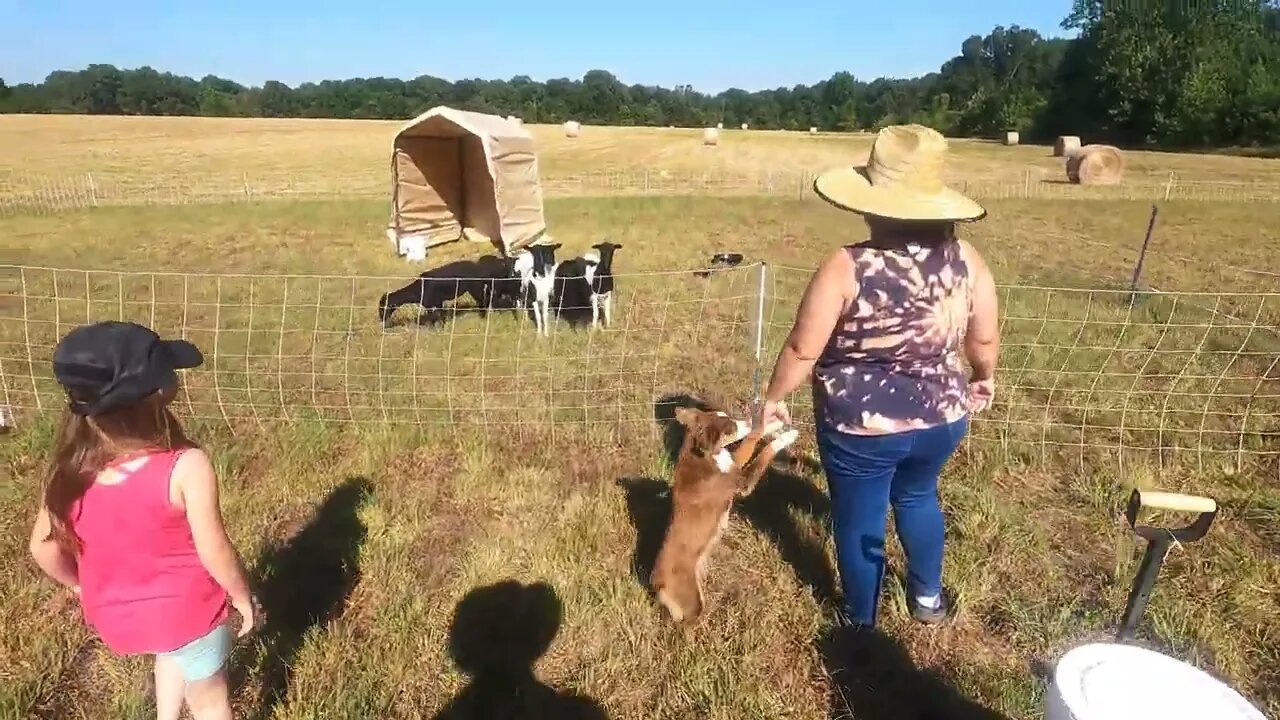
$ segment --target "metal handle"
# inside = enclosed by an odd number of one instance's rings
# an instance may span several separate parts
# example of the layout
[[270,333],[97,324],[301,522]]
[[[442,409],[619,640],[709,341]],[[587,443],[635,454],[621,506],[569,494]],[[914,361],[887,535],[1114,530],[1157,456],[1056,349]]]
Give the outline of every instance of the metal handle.
[[[1190,542],[1198,540],[1206,534],[1217,512],[1217,502],[1210,498],[1155,491],[1143,491],[1135,489],[1131,494],[1126,513],[1128,523],[1136,534],[1147,540],[1147,546],[1130,592],[1117,634],[1117,639],[1123,641],[1131,638],[1146,607],[1153,587],[1166,554],[1174,542]],[[1165,528],[1137,524],[1137,516],[1143,508],[1169,511],[1198,513],[1196,520],[1184,528]]]
[[[1159,536],[1182,542],[1191,542],[1201,539],[1207,532],[1216,516],[1217,505],[1215,500],[1205,497],[1155,491],[1143,491],[1136,488],[1131,494],[1126,513],[1126,519],[1134,532],[1149,541]],[[1138,524],[1137,517],[1143,508],[1179,512],[1194,512],[1199,514],[1194,522],[1182,528],[1165,528]]]

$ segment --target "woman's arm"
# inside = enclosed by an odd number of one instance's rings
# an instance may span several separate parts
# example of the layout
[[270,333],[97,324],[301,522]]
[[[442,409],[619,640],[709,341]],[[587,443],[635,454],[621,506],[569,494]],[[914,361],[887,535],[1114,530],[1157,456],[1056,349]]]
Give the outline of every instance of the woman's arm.
[[980,254],[967,242],[961,246],[971,275],[973,297],[964,344],[964,352],[973,372],[972,381],[985,381],[994,378],[999,349],[998,298],[992,273]]
[[241,629],[243,635],[253,624],[252,596],[242,563],[226,532],[220,510],[216,475],[208,457],[202,450],[194,449],[183,453],[174,469],[174,476],[192,533],[197,553],[203,565],[218,584],[227,592],[238,612],[245,616],[246,627]]
[[29,549],[33,558],[37,564],[50,578],[75,591],[79,590],[78,570],[75,557],[63,549],[57,542],[50,538],[51,522],[47,508],[42,504],[37,515],[29,542]]
[[779,356],[765,394],[765,402],[777,404],[800,386],[808,377],[826,345],[839,319],[853,295],[854,266],[847,252],[842,248],[824,262],[815,273],[806,290],[800,305],[795,323]]

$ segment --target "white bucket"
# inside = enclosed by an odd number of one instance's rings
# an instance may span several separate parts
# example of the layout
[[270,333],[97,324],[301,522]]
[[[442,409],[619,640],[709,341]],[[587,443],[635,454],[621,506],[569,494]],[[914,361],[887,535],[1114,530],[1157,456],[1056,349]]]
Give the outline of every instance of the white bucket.
[[421,262],[426,259],[427,255],[426,237],[422,235],[411,235],[400,238],[398,244],[398,253],[410,262]]
[[1267,720],[1238,693],[1197,668],[1159,653],[1128,645],[1099,643],[1081,646],[1066,653],[1058,663],[1046,699],[1046,720],[1135,720],[1139,718],[1158,718],[1165,720]]

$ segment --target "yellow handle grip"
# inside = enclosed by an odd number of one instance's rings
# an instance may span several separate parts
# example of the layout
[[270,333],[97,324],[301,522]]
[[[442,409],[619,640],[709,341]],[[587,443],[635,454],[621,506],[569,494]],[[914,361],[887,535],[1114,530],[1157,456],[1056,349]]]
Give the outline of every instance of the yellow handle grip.
[[1214,512],[1217,508],[1216,501],[1211,498],[1174,493],[1155,491],[1138,491],[1140,507],[1145,508],[1170,511],[1203,513]]

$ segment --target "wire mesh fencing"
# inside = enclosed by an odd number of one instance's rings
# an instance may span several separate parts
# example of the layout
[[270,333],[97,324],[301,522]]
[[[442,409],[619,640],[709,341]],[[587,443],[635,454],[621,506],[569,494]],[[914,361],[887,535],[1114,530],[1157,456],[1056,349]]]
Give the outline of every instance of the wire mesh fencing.
[[[0,289],[0,370],[3,380],[2,402],[20,416],[61,411],[67,401],[51,373],[50,358],[59,338],[78,324],[106,320],[142,322],[164,336],[192,340],[206,355],[204,366],[185,373],[180,406],[188,417],[222,421],[232,426],[304,418],[346,422],[386,422],[425,425],[473,424],[489,425],[653,423],[655,399],[670,391],[710,392],[734,384],[743,395],[753,366],[751,329],[758,300],[757,274],[749,269],[617,275],[610,324],[591,329],[590,308],[565,308],[545,338],[519,309],[482,308],[466,293],[428,313],[415,304],[397,309],[384,327],[379,310],[380,296],[403,285],[406,279],[350,276],[284,276],[106,272],[7,266]],[[429,295],[452,298],[461,279],[435,278]]]
[[[396,311],[385,329],[377,313],[380,296],[404,284],[404,278],[345,276],[222,275],[115,272],[0,266],[0,403],[18,418],[61,412],[66,400],[51,374],[50,357],[58,338],[80,323],[113,319],[133,320],[197,344],[206,354],[205,365],[185,374],[184,415],[244,427],[305,418],[348,423],[619,428],[652,424],[659,399],[686,391],[741,408],[750,401],[784,342],[811,269],[758,265],[701,272],[681,271],[619,275],[611,325],[591,330],[589,311],[577,327],[561,317],[547,337],[537,336],[532,321],[518,310],[483,310],[467,295],[430,314],[409,306]],[[1014,461],[1068,463],[1084,468],[1189,459],[1199,466],[1242,467],[1252,460],[1280,458],[1280,294],[1184,293],[1004,286],[999,289],[1002,344],[996,405],[973,419],[971,440]],[[811,396],[806,388],[792,398],[798,423],[812,425]]]
[[[103,206],[156,206],[258,202],[278,200],[374,199],[390,197],[389,182],[370,172],[356,177],[321,176],[283,172],[263,173],[148,174],[88,171],[66,176],[11,170],[0,173],[0,217],[51,214]],[[546,197],[683,196],[763,196],[811,199],[814,174],[803,170],[755,170],[709,169],[700,171],[641,168],[546,176],[540,180]],[[981,200],[1034,199],[1084,200],[1205,200],[1239,202],[1280,202],[1280,183],[1209,181],[1136,177],[1119,186],[1097,187],[1078,186],[1029,172],[1020,175],[980,180],[960,180],[953,187]]]

